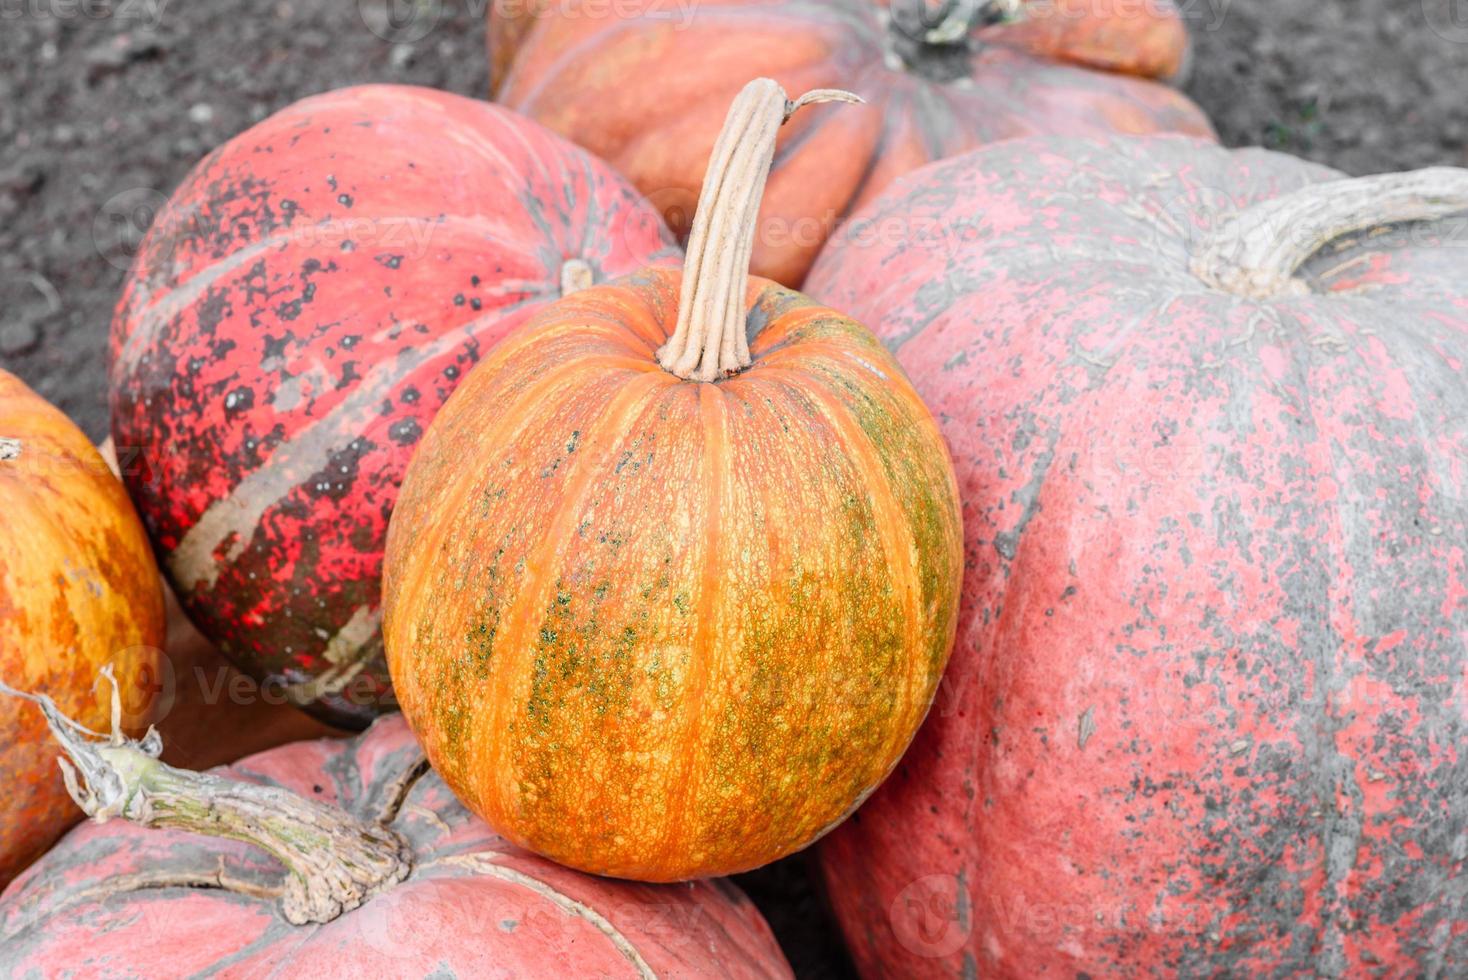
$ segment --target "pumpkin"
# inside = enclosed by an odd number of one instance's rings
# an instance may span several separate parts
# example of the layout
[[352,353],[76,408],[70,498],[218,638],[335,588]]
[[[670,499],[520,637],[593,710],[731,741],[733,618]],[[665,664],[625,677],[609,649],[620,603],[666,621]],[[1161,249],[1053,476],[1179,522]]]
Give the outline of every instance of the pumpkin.
[[574,868],[619,877],[666,882],[743,871],[802,848],[843,817],[892,768],[927,710],[953,640],[962,539],[952,471],[935,423],[887,352],[858,324],[770,281],[747,277],[759,193],[782,119],[806,102],[846,95],[819,91],[791,104],[775,81],[751,82],[736,100],[713,160],[685,268],[647,272],[577,293],[548,308],[485,359],[436,417],[410,467],[389,536],[384,592],[388,662],[403,710],[436,768],[462,800],[507,839]]
[[401,717],[386,718],[352,741],[326,740],[282,746],[210,775],[173,769],[152,758],[158,744],[90,739],[49,708],[75,769],[79,801],[102,821],[76,829],[0,896],[0,974],[11,975],[161,976],[667,976],[788,977],[791,973],[767,926],[747,898],[725,881],[679,886],[634,885],[584,877],[512,847],[465,811],[429,769]]
[[1286,156],[1174,139],[1018,141],[931,166],[895,185],[824,252],[808,284],[814,296],[874,325],[944,424],[963,496],[967,567],[958,642],[938,703],[897,773],[821,850],[822,871],[856,962],[866,976],[1437,975],[1468,961],[1461,892],[1468,799],[1463,753],[1468,624],[1468,301],[1457,221],[1429,221],[1468,208],[1468,172],[1445,170],[1355,179]]
[[674,250],[646,205],[609,168],[523,119],[479,102],[423,89],[369,85],[307,99],[271,117],[207,156],[163,209],[141,247],[112,326],[111,423],[132,495],[189,617],[235,664],[334,725],[358,727],[392,704],[380,640],[380,573],[386,525],[406,461],[433,413],[482,353],[541,306],[586,278],[621,275]]
[[[164,634],[164,609],[158,574],[145,536],[123,488],[83,433],[17,378],[0,369],[0,509],[5,527],[0,536],[0,680],[46,692],[84,724],[97,727],[107,719],[107,701],[93,693],[97,670],[112,663],[127,694],[129,726],[145,726],[151,719],[151,705],[136,695],[156,676]],[[0,699],[0,785],[5,786],[0,815],[0,885],[4,884],[60,836],[75,819],[42,720],[8,699]]]
[[[1141,3],[1097,3],[1092,0],[1018,0],[1016,12],[997,24],[980,29],[979,40],[1014,47],[1039,56],[1104,70],[1175,82],[1187,77],[1192,59],[1187,29],[1173,0],[1147,0]],[[937,8],[958,3],[964,0],[940,0]],[[891,6],[890,0],[878,0],[885,6]]]
[[[170,587],[160,580],[166,611],[166,643],[153,671],[146,673],[124,697],[130,717],[152,719],[166,746],[161,758],[169,764],[192,769],[211,768],[278,745],[311,738],[342,734],[292,707],[279,689],[270,690],[239,674],[187,619]],[[110,470],[120,475],[115,450],[110,438],[97,448]],[[45,752],[48,763],[54,752]]]
[[[868,101],[862,110],[814,112],[785,133],[765,198],[753,265],[753,273],[798,288],[832,228],[900,175],[931,161],[1002,139],[1032,134],[1093,135],[1174,131],[1207,137],[1212,131],[1203,114],[1182,95],[1156,82],[1091,71],[1024,50],[1032,42],[1050,56],[1069,30],[1094,40],[1107,32],[1087,29],[1101,23],[1121,38],[1151,34],[1154,16],[1072,20],[1059,9],[1047,23],[1065,25],[1062,31],[1023,33],[1015,48],[1006,44],[1007,25],[971,36],[968,23],[986,23],[994,4],[960,0],[929,12],[921,0],[896,0],[891,16],[871,0],[712,0],[687,6],[670,0],[628,0],[611,16],[600,0],[569,0],[538,8],[521,0],[500,0],[491,19],[492,60],[508,63],[497,79],[496,98],[612,162],[645,193],[675,230],[685,233],[718,124],[709,107],[726,105],[751,72],[770,76],[794,91],[828,84],[851,88]],[[1127,54],[1121,62],[1163,68],[1140,54]],[[1175,13],[1167,7],[1163,19],[1177,32]],[[926,26],[939,12],[948,17],[929,30]]]

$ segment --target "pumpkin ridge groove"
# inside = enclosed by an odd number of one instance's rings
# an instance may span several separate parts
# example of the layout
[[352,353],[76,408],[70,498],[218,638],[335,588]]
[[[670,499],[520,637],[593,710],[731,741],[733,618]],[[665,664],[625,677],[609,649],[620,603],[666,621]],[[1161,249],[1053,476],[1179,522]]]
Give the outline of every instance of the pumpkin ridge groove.
[[538,878],[500,863],[489,854],[469,854],[444,859],[441,863],[454,865],[519,885],[545,898],[568,915],[591,923],[629,963],[643,980],[657,980],[657,975],[642,955],[612,921],[591,907]]
[[[731,443],[730,422],[725,395],[717,385],[702,383],[697,386],[703,460],[701,471],[704,494],[704,519],[697,619],[689,659],[684,731],[687,744],[698,745],[697,733],[701,727],[701,711],[714,670],[711,650],[719,627],[720,585],[717,579],[718,558],[722,541],[721,509],[728,496],[729,447]],[[695,751],[685,752],[671,778],[672,798],[660,843],[664,852],[676,852],[682,848],[687,829],[680,815],[689,812],[689,799],[698,797],[690,782],[690,774],[695,768]]]
[[[516,393],[500,414],[500,422],[492,431],[495,436],[503,436],[506,443],[531,422],[529,414],[520,412],[522,405],[537,402],[544,393],[558,386],[568,384],[569,379],[581,371],[582,365],[574,360],[553,367],[538,379]],[[443,500],[440,513],[448,514],[457,513],[463,509],[465,500],[481,487],[474,481],[463,481],[456,489],[454,496]],[[434,552],[439,551],[448,532],[447,522],[439,519],[423,529],[420,547],[431,547]],[[415,581],[410,583],[404,583],[405,591],[410,587],[413,592],[423,588],[424,582]],[[515,352],[502,346],[496,349],[496,357],[502,359],[502,355]]]
[[[583,371],[583,366],[575,358],[554,366],[513,395],[498,416],[496,424],[489,430],[491,435],[502,443],[508,443],[532,422],[532,414],[520,412],[521,406],[537,402],[548,392],[563,386],[569,387],[574,377]],[[395,682],[404,711],[409,710],[408,699],[419,699],[416,688],[422,685],[422,679],[415,676],[419,663],[412,658],[399,658],[395,671],[404,671]],[[468,499],[483,488],[480,480],[462,480],[454,487],[452,496],[442,500],[438,515],[449,515],[462,512]],[[421,529],[418,545],[439,554],[450,531],[450,522],[441,516],[436,520],[429,522]],[[423,565],[408,580],[394,585],[397,592],[410,595],[426,594],[430,587],[428,580],[431,569]],[[523,346],[504,344],[494,350],[493,361],[501,363]],[[457,779],[446,771],[443,778],[457,787]],[[537,330],[527,329],[517,336],[536,335]],[[472,375],[463,387],[468,388],[474,384]]]
[[[1304,711],[1299,737],[1320,797],[1320,833],[1321,864],[1325,873],[1316,936],[1324,963],[1344,965],[1344,935],[1351,932],[1352,907],[1359,884],[1357,866],[1361,860],[1365,821],[1362,764],[1342,754],[1338,741],[1349,722],[1332,709],[1332,693],[1350,680],[1350,675],[1340,669],[1338,653],[1345,640],[1334,621],[1339,611],[1354,619],[1355,595],[1333,570],[1348,566],[1350,521],[1340,494],[1330,504],[1317,507],[1325,531],[1319,539],[1328,550],[1327,556],[1312,558],[1320,573],[1323,601],[1318,629],[1301,629],[1301,652],[1307,654],[1314,670],[1312,685],[1318,705],[1318,717]],[[1329,477],[1342,486],[1350,484],[1341,471],[1351,469],[1341,445],[1350,438],[1338,425],[1324,424],[1318,406],[1322,400],[1311,393],[1311,365],[1296,363],[1297,385],[1309,425],[1300,435],[1302,450],[1315,443],[1329,467]],[[1350,850],[1350,860],[1343,866],[1337,855],[1343,845]],[[1330,638],[1326,644],[1310,644],[1305,638],[1313,636]],[[1296,326],[1306,336],[1303,323]]]
[[[612,455],[596,452],[608,433],[626,432],[627,423],[645,413],[651,400],[679,382],[660,370],[635,377],[601,407],[591,428],[582,436],[583,451],[577,453],[557,503],[557,515],[541,542],[526,556],[524,577],[501,616],[505,623],[503,648],[511,651],[512,663],[490,673],[488,684],[491,694],[486,724],[476,727],[476,732],[500,732],[502,709],[508,703],[518,707],[525,700],[519,696],[507,697],[520,678],[530,677],[536,647],[529,639],[543,625],[545,607],[553,592],[567,545],[568,531],[579,521],[589,495],[597,489],[596,478],[605,474],[601,462]],[[519,800],[517,760],[508,757],[509,740],[495,740],[486,753],[490,769],[497,774],[500,800]],[[461,506],[445,513],[459,514]],[[505,416],[513,419],[515,413],[506,411]]]
[[[882,545],[889,570],[909,567],[918,545],[908,516],[898,505],[898,497],[880,453],[869,435],[825,379],[819,375],[772,366],[768,369],[798,380],[806,380],[808,384],[785,384],[787,390],[814,404],[856,459],[858,472],[881,488],[868,487],[867,496],[876,524],[881,530]],[[907,575],[901,603],[905,611],[904,645],[907,650],[921,649],[921,597]],[[913,658],[903,677],[900,704],[909,703],[916,674],[926,671],[926,660]],[[909,729],[902,725],[890,725],[885,750],[891,751]]]

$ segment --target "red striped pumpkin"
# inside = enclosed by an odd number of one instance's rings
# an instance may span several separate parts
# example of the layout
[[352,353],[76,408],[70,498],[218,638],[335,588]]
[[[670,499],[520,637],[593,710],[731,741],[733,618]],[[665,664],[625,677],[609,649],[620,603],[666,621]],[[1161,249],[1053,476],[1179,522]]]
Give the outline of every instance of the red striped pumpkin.
[[402,87],[363,87],[306,99],[230,141],[202,162],[156,218],[131,273],[112,328],[111,400],[113,434],[129,469],[128,486],[188,615],[235,663],[335,724],[360,726],[391,702],[378,627],[382,543],[402,472],[424,428],[458,381],[497,340],[562,292],[563,274],[579,270],[604,279],[675,253],[644,203],[604,164],[506,110],[443,93]]

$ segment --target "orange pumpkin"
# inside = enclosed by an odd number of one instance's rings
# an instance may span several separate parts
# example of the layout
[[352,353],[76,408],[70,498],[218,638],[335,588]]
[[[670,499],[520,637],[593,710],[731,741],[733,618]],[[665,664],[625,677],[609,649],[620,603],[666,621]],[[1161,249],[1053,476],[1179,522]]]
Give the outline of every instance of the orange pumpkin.
[[961,562],[961,524],[952,467],[934,421],[891,356],[864,327],[777,284],[747,277],[757,203],[781,121],[813,95],[792,105],[767,78],[751,84],[737,101],[715,155],[685,269],[655,270],[567,296],[494,350],[441,409],[409,468],[387,539],[384,631],[390,670],[403,711],[436,768],[464,802],[510,840],[577,869],[663,882],[730,873],[764,864],[808,844],[849,812],[894,766],[927,711],[953,642]]
[[854,90],[870,103],[860,110],[813,112],[785,132],[764,201],[753,272],[798,288],[825,241],[841,221],[900,176],[930,162],[1006,138],[1040,134],[1095,136],[1175,132],[1211,138],[1213,130],[1200,110],[1175,90],[1149,80],[1087,69],[1100,66],[1167,76],[1179,69],[1186,49],[1186,33],[1169,3],[1150,2],[1102,13],[1080,0],[1030,4],[1019,24],[989,24],[1002,2],[951,0],[933,6],[917,0],[882,0],[617,0],[498,0],[489,25],[496,98],[613,163],[658,207],[673,230],[685,234],[718,124],[711,107],[725,107],[751,73],[767,75],[793,91],[831,84]]
[[[978,30],[979,41],[1001,45],[1058,61],[1148,78],[1175,81],[1187,75],[1191,55],[1189,38],[1182,17],[1172,0],[1114,0],[1110,3],[1093,0],[1020,0],[1016,17]],[[891,7],[891,0],[878,0],[882,5]]]
[[[154,700],[149,694],[158,676],[165,622],[161,582],[146,538],[123,487],[87,438],[73,423],[12,375],[0,369],[0,510],[4,522],[0,540],[0,679],[16,687],[48,693],[71,717],[92,728],[103,728],[109,720],[108,695],[94,688],[101,668],[111,663],[125,695],[129,728],[148,724]],[[0,697],[0,887],[49,846],[78,816],[65,788],[43,717],[19,700]]]

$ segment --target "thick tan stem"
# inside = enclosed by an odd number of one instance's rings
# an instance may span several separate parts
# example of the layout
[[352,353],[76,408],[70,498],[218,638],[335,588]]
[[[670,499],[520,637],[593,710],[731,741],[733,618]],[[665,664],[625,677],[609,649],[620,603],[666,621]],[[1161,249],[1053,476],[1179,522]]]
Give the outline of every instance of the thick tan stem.
[[18,440],[0,437],[0,461],[7,461],[16,459],[20,457],[22,450],[22,443]]
[[732,105],[710,159],[687,250],[677,326],[674,335],[658,352],[658,362],[668,371],[686,380],[709,382],[741,370],[751,363],[745,329],[745,298],[761,200],[773,158],[779,128],[796,110],[814,103],[836,101],[859,103],[861,98],[841,90],[815,90],[790,103],[783,89],[771,79],[758,79],[748,84]]
[[[120,731],[121,703],[113,684],[113,727],[110,736],[92,732],[63,715],[49,697],[16,691],[0,682],[0,692],[28,699],[39,707],[66,755],[58,759],[69,792],[82,810],[99,822],[119,817],[142,826],[174,829],[250,843],[274,855],[289,871],[281,897],[281,913],[292,924],[325,923],[363,904],[369,897],[405,879],[412,869],[410,853],[402,839],[388,827],[364,821],[339,808],[308,800],[281,788],[240,782],[204,773],[176,769],[158,760],[162,741],[152,728],[140,742],[126,738]],[[112,681],[110,668],[103,673]]]
[[1200,245],[1192,258],[1192,273],[1213,287],[1248,298],[1265,299],[1308,292],[1306,284],[1294,277],[1297,270],[1323,247],[1343,236],[1403,222],[1429,221],[1468,211],[1468,169],[1444,167],[1318,183],[1249,208],[1220,224]]

